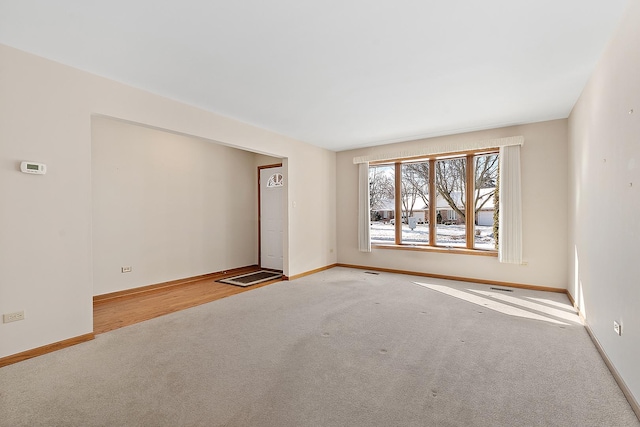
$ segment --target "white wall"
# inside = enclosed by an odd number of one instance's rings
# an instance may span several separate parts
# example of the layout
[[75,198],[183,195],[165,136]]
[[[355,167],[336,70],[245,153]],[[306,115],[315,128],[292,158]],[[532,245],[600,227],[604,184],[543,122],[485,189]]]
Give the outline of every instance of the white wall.
[[[566,186],[567,142],[567,120],[552,121],[414,141],[371,148],[340,152],[337,159],[338,179],[341,184],[338,189],[338,243],[340,263],[404,270],[408,271],[515,283],[566,289],[567,283],[567,258],[565,249],[567,240]],[[462,141],[477,141],[518,135],[524,136],[525,143],[521,151],[523,220],[523,258],[529,265],[502,264],[494,257],[441,253],[380,249],[375,249],[370,253],[359,253],[357,242],[357,196],[358,192],[357,165],[353,165],[353,157],[379,153],[409,151],[432,144],[438,144]]]
[[279,164],[283,163],[283,159],[275,157],[258,154],[254,154],[254,158],[255,164],[254,164],[256,171],[256,181],[257,183],[258,175],[257,168],[260,166],[265,166]]
[[[282,158],[287,174],[288,225],[285,231],[285,274],[292,276],[336,262],[335,153],[230,119],[4,46],[0,45],[0,198],[0,313],[25,310],[26,320],[0,325],[0,357],[92,332],[92,285],[91,115],[108,116]],[[49,171],[43,176],[21,174],[17,166],[22,159],[48,163]]]
[[[622,23],[569,117],[569,230],[569,290],[576,300],[589,325],[610,359],[636,398],[640,400],[640,370],[637,365],[640,355],[640,99],[640,2],[631,2]],[[623,334],[620,338],[613,331],[613,320],[622,322]]]
[[[234,268],[257,264],[257,207],[256,154],[199,139],[148,128],[102,117],[93,117],[92,125],[93,284],[96,295]],[[132,266],[131,273],[121,273],[121,266]]]

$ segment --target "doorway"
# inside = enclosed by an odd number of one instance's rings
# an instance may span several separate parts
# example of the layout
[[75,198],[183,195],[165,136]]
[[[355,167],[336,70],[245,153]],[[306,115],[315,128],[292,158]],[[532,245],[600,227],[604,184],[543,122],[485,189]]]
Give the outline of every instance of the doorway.
[[285,185],[282,164],[278,164],[258,167],[259,177],[259,257],[259,262],[260,268],[283,271],[283,240],[284,218],[284,205]]

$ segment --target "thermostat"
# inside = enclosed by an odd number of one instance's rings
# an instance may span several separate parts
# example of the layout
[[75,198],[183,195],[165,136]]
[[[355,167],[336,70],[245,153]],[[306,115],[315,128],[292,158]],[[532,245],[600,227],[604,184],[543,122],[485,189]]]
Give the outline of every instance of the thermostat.
[[46,166],[45,164],[33,162],[23,161],[21,164],[21,171],[25,173],[38,174],[45,174],[46,172]]

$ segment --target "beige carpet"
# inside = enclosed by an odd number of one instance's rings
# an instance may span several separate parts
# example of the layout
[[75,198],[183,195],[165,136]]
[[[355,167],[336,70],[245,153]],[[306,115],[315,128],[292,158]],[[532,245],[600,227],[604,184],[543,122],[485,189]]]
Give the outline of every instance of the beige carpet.
[[391,274],[370,275],[360,270],[337,268],[290,282],[279,283],[97,336],[96,340],[0,369],[0,426],[478,426],[636,426],[640,425],[564,295],[520,290],[506,292],[485,286]]

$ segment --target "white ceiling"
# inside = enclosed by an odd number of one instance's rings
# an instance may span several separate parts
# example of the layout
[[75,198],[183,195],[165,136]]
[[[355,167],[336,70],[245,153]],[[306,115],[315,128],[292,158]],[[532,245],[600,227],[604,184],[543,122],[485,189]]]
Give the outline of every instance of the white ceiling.
[[0,43],[14,47],[335,151],[364,146],[567,117],[626,7],[627,0],[338,0],[102,0],[0,0]]

